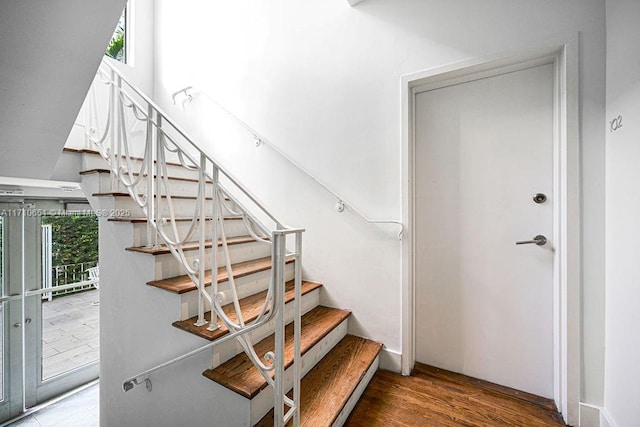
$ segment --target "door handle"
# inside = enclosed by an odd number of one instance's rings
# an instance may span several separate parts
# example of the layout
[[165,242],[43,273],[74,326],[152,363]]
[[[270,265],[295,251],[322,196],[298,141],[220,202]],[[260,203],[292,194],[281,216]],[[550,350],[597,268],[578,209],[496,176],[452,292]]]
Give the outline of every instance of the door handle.
[[543,246],[547,243],[547,239],[545,236],[541,235],[536,235],[532,240],[518,241],[517,240],[516,245],[531,244],[535,244],[539,246]]
[[[14,328],[18,328],[22,326],[22,323],[18,322],[15,322],[13,326]],[[25,324],[27,324],[31,323],[31,318],[25,318]]]

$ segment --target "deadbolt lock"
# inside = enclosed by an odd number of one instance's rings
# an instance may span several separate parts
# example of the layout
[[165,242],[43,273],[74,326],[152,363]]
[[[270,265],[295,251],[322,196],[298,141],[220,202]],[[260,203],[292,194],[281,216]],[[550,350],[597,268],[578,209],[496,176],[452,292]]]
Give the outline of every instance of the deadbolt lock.
[[547,201],[547,196],[543,193],[536,193],[533,197],[533,201],[538,204],[541,204]]

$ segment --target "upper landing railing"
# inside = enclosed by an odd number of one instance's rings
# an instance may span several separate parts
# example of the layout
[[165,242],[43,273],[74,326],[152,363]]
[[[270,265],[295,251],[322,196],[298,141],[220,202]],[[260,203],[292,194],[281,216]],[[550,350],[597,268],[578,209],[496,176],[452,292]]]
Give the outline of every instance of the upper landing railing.
[[[368,223],[375,224],[395,224],[401,226],[397,237],[401,239],[404,232],[404,225],[401,220],[389,219],[373,219],[366,215],[307,169],[284,152],[275,144],[258,132],[252,127],[203,91],[196,92],[201,94],[223,111],[226,114],[233,119],[243,128],[253,136],[256,146],[266,145],[283,158],[302,172],[328,192],[337,200],[335,208],[338,212],[342,212],[348,209]],[[193,93],[195,90],[191,85],[173,93],[171,97],[174,104],[178,103],[180,98],[180,104],[184,106],[186,103],[190,103],[193,99]]]
[[[154,247],[162,244],[167,247],[196,287],[198,298],[197,326],[209,325],[209,330],[217,330],[222,322],[229,332],[212,343],[168,361],[124,380],[123,387],[126,392],[142,382],[152,391],[150,376],[164,367],[231,339],[236,339],[267,382],[274,390],[274,424],[280,427],[292,419],[295,425],[299,424],[300,344],[300,306],[302,230],[285,226],[246,188],[223,167],[197,145],[194,140],[151,100],[129,82],[104,59],[84,106],[89,109],[87,137],[108,163],[111,171],[112,191],[126,191],[147,218],[147,246]],[[231,268],[233,261],[228,245],[225,221],[226,216],[241,217],[247,232],[257,243],[270,246],[272,264],[271,277],[261,311],[255,320],[245,320],[240,309],[239,296]],[[286,395],[284,376],[284,341],[285,261],[294,259],[295,298],[294,303],[294,336],[293,399]],[[271,321],[275,320],[275,348],[261,357],[256,354],[248,333]],[[197,188],[185,199],[183,181],[171,179],[176,168],[197,178]],[[223,291],[218,285],[218,269],[226,270],[228,280]],[[185,245],[197,242],[197,255],[194,260],[187,256]],[[290,252],[285,248],[288,235],[294,235],[295,249]],[[228,303],[234,308],[236,321],[221,308]],[[178,202],[183,213],[185,204],[191,203],[189,213],[177,215]],[[207,308],[211,308],[211,321],[207,322],[204,314]],[[222,262],[218,262],[218,245]],[[208,246],[213,249],[207,254]]]

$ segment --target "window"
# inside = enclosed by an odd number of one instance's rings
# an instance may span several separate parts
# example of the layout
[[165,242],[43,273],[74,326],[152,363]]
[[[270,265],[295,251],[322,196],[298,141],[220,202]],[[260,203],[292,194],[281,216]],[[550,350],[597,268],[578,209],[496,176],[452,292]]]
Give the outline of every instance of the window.
[[126,29],[127,17],[127,7],[125,7],[117,25],[113,35],[106,50],[105,55],[121,62],[126,63],[126,57],[127,33]]

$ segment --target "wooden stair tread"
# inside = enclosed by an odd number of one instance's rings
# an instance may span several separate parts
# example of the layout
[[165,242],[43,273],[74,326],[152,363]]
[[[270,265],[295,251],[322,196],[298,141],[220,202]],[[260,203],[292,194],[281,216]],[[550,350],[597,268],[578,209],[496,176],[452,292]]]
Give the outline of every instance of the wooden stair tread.
[[[149,220],[145,217],[131,217],[119,216],[117,217],[112,217],[108,218],[108,221],[120,222],[141,223],[145,223]],[[223,220],[241,220],[244,218],[241,216],[237,216],[225,216]],[[179,222],[188,221],[192,221],[194,217],[178,217],[174,219]],[[214,219],[211,217],[207,217],[206,220],[211,221]],[[196,220],[200,220],[197,217]]]
[[[79,149],[68,147],[64,147],[62,151],[66,152],[82,154],[89,154],[102,156],[99,151],[91,149],[83,148],[84,149]],[[144,160],[142,157],[136,156],[129,156],[131,160],[139,161]],[[166,162],[167,165],[174,166],[183,166],[179,163],[175,162]],[[154,165],[155,163],[158,161],[154,161]],[[105,170],[108,172],[110,170]]]
[[[163,244],[155,248],[149,248],[145,246],[129,247],[124,249],[128,251],[136,252],[153,255],[169,254],[171,252],[167,245]],[[227,238],[227,245],[233,245],[251,243],[256,241],[252,236],[238,236],[236,237],[231,237]],[[196,241],[192,242],[188,242],[182,245],[182,251],[188,251],[199,249],[199,242]],[[205,248],[212,248],[212,242],[210,239],[205,242]],[[218,240],[218,247],[222,246],[222,240]]]
[[[125,192],[117,192],[116,191],[112,192],[94,193],[93,192],[92,196],[97,197],[130,197],[129,193]],[[179,195],[172,195],[171,197],[172,199],[191,200],[197,200],[198,198],[197,196]],[[213,197],[206,197],[205,200],[213,200]],[[161,198],[166,199],[168,195],[161,195]],[[143,197],[143,194],[138,194],[139,197]]]
[[[369,340],[347,334],[301,381],[301,402],[300,425],[314,427],[331,426],[335,421],[382,348],[382,344]],[[273,426],[273,409],[257,423],[256,427]],[[292,425],[291,421],[287,425]]]
[[[220,328],[214,331],[208,331],[209,325],[196,326],[197,315],[189,319],[174,322],[173,326],[198,336],[212,341],[219,338],[228,333],[227,328],[220,322]],[[257,318],[262,308],[267,294],[265,290],[240,300],[240,306],[245,322],[250,322]],[[321,287],[319,283],[303,281],[301,288],[301,296],[309,293]],[[294,282],[290,281],[286,283],[285,294],[285,304],[294,300]],[[237,318],[233,304],[233,302],[224,306],[223,309],[230,319],[236,322]],[[208,323],[211,319],[211,311],[206,311],[205,316]]]
[[[84,170],[79,172],[80,175],[103,174],[109,174],[112,172],[108,169],[102,168],[95,168],[93,169]],[[191,182],[196,183],[199,181],[198,178],[190,178],[184,177],[168,176],[167,178],[170,180]],[[205,184],[211,184],[214,182],[208,179]],[[136,177],[140,175],[139,173],[133,173],[132,175]],[[157,179],[157,175],[154,175],[154,178]],[[129,175],[128,172],[124,174]],[[178,164],[173,166],[179,166]],[[143,176],[147,176],[145,173]],[[122,194],[128,194],[127,192]]]
[[[189,178],[183,177],[167,176],[167,179],[172,180],[190,182],[196,183],[199,182],[199,178]],[[141,176],[140,175],[140,173],[136,172],[132,173],[124,172],[125,175],[131,175],[135,177]],[[164,179],[162,175],[158,178],[158,176],[154,174],[153,177],[155,179]],[[213,181],[209,180],[206,180],[205,183],[208,184],[213,184]],[[146,178],[149,174],[145,173],[141,175]]]
[[98,174],[105,173],[110,173],[110,171],[109,169],[101,168],[94,168],[96,169],[91,169],[80,171],[79,174],[82,175]]
[[63,147],[63,152],[77,153],[82,154],[95,154],[100,155],[99,151],[86,148],[81,148]]
[[[191,291],[196,289],[196,285],[191,280],[188,275],[182,275],[171,278],[147,282],[148,285],[164,289],[168,291],[180,294]],[[272,265],[271,256],[233,264],[231,267],[234,278],[243,277],[258,272],[270,269]],[[225,266],[220,266],[217,271],[218,283],[224,282],[228,280],[228,274]],[[211,286],[211,270],[207,270],[205,277],[205,286]],[[288,257],[285,263],[290,263],[294,261],[294,257]]]
[[[255,367],[246,354],[243,352],[214,369],[206,370],[202,375],[250,399],[254,397],[267,386],[267,382]],[[322,306],[318,306],[309,312],[302,316],[300,349],[302,356],[349,316],[352,312],[344,310]],[[293,364],[293,322],[285,327],[285,369]],[[273,334],[254,345],[256,353],[261,356],[274,349],[274,334]],[[274,371],[269,373],[273,377]]]

